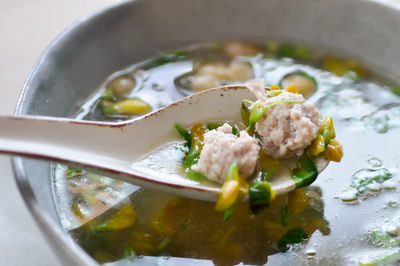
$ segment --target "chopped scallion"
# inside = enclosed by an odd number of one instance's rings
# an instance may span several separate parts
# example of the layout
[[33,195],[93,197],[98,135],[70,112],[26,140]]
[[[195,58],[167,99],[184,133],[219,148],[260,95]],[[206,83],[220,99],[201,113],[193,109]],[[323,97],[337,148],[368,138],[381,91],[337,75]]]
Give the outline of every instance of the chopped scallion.
[[289,229],[283,237],[279,240],[278,245],[278,250],[282,252],[284,252],[288,250],[288,245],[291,244],[299,243],[308,238],[309,237],[302,229],[298,228],[291,228],[293,229]]
[[313,161],[305,154],[299,158],[297,162],[297,168],[293,169],[292,174],[292,178],[296,184],[296,188],[307,186],[314,182],[318,175],[318,172],[316,167]]

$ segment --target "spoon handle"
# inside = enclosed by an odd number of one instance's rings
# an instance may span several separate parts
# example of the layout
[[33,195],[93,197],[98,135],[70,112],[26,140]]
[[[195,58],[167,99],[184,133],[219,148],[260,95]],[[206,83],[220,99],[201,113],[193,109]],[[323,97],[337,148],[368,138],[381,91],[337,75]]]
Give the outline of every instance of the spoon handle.
[[118,132],[124,125],[72,120],[72,119],[35,116],[0,116],[0,153],[23,156],[81,165],[107,165],[106,162],[112,160],[118,161],[119,155],[110,149],[114,144],[112,139],[118,136]]
[[163,179],[159,176],[133,167],[131,163],[135,155],[134,147],[139,146],[131,136],[136,134],[142,135],[144,128],[142,121],[116,124],[73,120],[73,119],[32,116],[0,116],[0,153],[58,162],[74,167],[80,168],[139,186],[202,200],[215,201],[217,190],[213,188],[200,188],[196,185],[188,186],[187,182],[177,182],[173,180]]

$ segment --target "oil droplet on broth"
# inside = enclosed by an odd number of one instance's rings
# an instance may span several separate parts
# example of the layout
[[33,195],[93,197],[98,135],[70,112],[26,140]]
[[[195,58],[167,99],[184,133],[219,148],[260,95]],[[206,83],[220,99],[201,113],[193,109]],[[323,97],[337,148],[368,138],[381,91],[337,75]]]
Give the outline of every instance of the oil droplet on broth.
[[314,257],[316,254],[317,253],[315,249],[311,248],[309,248],[305,250],[305,254],[309,256]]
[[343,191],[339,196],[339,198],[343,201],[349,202],[354,201],[358,199],[357,192],[356,190],[350,189],[349,190]]
[[382,165],[382,161],[380,159],[370,156],[370,157],[367,161],[371,167],[378,168],[376,167],[381,167]]
[[396,183],[395,181],[390,179],[391,180],[386,180],[382,185],[382,187],[388,190],[394,190],[396,187]]
[[381,184],[377,182],[374,182],[370,184],[366,187],[371,191],[374,192],[378,192],[382,189],[382,185]]

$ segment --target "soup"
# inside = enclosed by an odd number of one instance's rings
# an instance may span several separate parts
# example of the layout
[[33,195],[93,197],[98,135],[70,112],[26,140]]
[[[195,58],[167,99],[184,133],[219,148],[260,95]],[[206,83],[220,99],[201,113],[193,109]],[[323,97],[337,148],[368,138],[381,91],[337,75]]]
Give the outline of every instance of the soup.
[[[285,88],[295,83],[302,94],[320,110],[323,115],[331,116],[335,122],[337,139],[342,142],[345,149],[343,161],[337,165],[330,165],[310,187],[303,188],[277,198],[266,209],[255,215],[247,213],[247,202],[240,205],[235,216],[224,222],[222,214],[215,211],[213,203],[190,200],[143,189],[80,170],[55,164],[53,176],[57,206],[63,225],[90,255],[100,262],[125,261],[148,263],[152,262],[189,264],[195,262],[206,265],[211,261],[218,265],[246,264],[297,265],[394,265],[400,262],[400,219],[398,165],[399,152],[397,137],[399,133],[400,89],[382,84],[381,80],[353,60],[339,59],[321,52],[312,52],[301,46],[282,45],[272,42],[262,45],[239,42],[195,44],[180,50],[163,54],[128,67],[111,75],[92,97],[85,102],[76,117],[82,119],[117,121],[136,117],[174,101],[188,94],[220,85],[245,82],[250,79],[264,78],[268,87],[275,85]],[[180,160],[179,151],[172,146],[161,153],[150,155],[146,165],[161,171],[173,171],[158,161],[163,158],[176,162]]]

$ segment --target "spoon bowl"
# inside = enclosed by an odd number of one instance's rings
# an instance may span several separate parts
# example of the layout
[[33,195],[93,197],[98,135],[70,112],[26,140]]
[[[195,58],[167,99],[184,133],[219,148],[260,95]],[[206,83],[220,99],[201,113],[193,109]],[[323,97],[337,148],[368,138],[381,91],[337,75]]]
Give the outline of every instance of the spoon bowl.
[[[3,153],[53,161],[80,168],[140,186],[199,200],[215,201],[220,188],[220,184],[206,183],[201,183],[185,178],[173,178],[169,175],[141,166],[133,164],[151,151],[171,140],[177,140],[179,137],[173,126],[175,122],[187,127],[195,122],[232,121],[239,120],[242,99],[256,100],[254,96],[245,85],[220,87],[194,94],[140,118],[133,120],[116,123],[85,121],[71,119],[34,116],[6,116],[0,117],[0,153]],[[296,188],[294,182],[287,171],[275,177],[272,181],[272,188],[279,194],[288,192]],[[328,163],[324,158],[317,158],[316,165],[319,173],[324,170]]]

